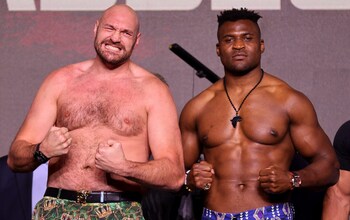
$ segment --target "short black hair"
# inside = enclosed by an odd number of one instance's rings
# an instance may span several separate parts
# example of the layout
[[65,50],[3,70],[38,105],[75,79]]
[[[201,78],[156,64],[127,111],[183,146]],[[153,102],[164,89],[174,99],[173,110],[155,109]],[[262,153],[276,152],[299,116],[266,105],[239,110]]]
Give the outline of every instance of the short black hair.
[[263,17],[261,16],[256,12],[252,10],[247,10],[249,9],[243,8],[238,9],[232,8],[234,9],[221,11],[219,15],[217,16],[218,26],[219,27],[224,23],[230,21],[235,21],[245,19],[249,20],[257,24],[258,26],[258,20]]

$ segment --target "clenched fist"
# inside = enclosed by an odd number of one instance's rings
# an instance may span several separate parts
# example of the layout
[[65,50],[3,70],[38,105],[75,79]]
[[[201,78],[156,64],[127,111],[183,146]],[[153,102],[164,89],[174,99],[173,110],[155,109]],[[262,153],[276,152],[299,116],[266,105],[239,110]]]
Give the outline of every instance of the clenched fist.
[[123,175],[124,168],[127,161],[125,158],[124,152],[122,146],[122,144],[114,140],[109,140],[105,143],[100,143],[98,147],[96,152],[95,161],[96,167],[105,171],[109,173],[113,173],[121,175]]
[[281,193],[285,192],[291,189],[291,185],[290,180],[291,178],[290,173],[288,170],[284,170],[278,167],[274,166],[270,166],[266,168],[259,171],[259,179],[260,185],[263,189],[265,192],[274,194]]
[[40,151],[49,158],[50,158],[67,154],[69,150],[72,139],[70,134],[67,128],[63,127],[57,127],[53,126],[49,131],[40,145]]

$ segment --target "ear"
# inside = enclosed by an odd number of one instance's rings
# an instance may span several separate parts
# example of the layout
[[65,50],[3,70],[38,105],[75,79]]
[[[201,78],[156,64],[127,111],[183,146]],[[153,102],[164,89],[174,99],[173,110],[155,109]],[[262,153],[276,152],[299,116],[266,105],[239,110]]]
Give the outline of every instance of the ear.
[[216,46],[216,52],[217,56],[221,57],[220,56],[219,43],[217,43]]
[[141,33],[138,33],[136,37],[135,45],[138,45],[139,41],[140,41]]
[[98,20],[95,22],[94,29],[94,34],[96,38],[97,30],[99,25],[99,21]]
[[261,54],[264,53],[265,48],[264,41],[265,40],[261,39],[260,44],[260,48]]

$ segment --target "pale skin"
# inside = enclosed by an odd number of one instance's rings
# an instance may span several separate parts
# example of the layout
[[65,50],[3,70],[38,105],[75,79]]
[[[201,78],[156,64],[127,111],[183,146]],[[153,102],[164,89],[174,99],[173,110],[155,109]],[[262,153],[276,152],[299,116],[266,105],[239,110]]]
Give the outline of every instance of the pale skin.
[[328,188],[325,195],[323,202],[323,206],[322,219],[325,220],[339,219],[340,220],[349,220],[350,214],[350,189],[349,185],[350,181],[350,172],[346,163],[348,162],[348,150],[350,141],[349,137],[350,121],[347,121],[339,128],[335,135],[333,145],[337,153],[338,158],[341,165],[340,172],[339,181],[333,186]]
[[349,186],[350,178],[350,171],[344,170],[340,170],[339,181],[333,186],[329,187],[325,194],[323,206],[322,219],[325,220],[330,220],[334,219],[341,220],[349,220],[350,212],[350,190]]
[[[239,112],[243,120],[237,123],[236,129],[232,127],[231,120],[236,113],[231,106],[225,93],[222,79],[217,82],[188,102],[181,113],[180,122],[184,150],[185,168],[191,170],[187,180],[191,188],[203,189],[206,183],[210,183],[211,187],[205,194],[204,206],[209,209],[220,212],[235,213],[288,201],[291,187],[291,174],[288,170],[295,152],[297,151],[311,162],[305,169],[297,171],[302,180],[302,187],[333,185],[338,180],[338,164],[329,139],[320,126],[313,106],[306,96],[292,88],[284,82],[270,74],[265,72],[262,81],[246,100]],[[218,29],[218,42],[216,51],[224,66],[227,89],[235,107],[238,108],[246,95],[260,79],[261,75],[260,58],[266,48],[256,24],[249,20],[239,20],[234,22],[226,22]],[[205,160],[197,163],[201,151],[204,155]]]
[[[49,167],[48,186],[72,190],[113,191],[142,191],[144,186],[176,190],[182,186],[184,178],[183,156],[180,133],[175,105],[173,99],[167,86],[152,74],[131,61],[130,56],[134,47],[138,44],[140,38],[138,18],[133,10],[125,5],[117,5],[108,9],[96,23],[94,31],[95,35],[95,47],[99,54],[96,58],[64,67],[49,74],[41,86],[23,123],[10,148],[8,163],[13,170],[21,172],[32,171],[39,165],[33,158],[36,143],[40,143],[40,149],[49,159]],[[151,153],[154,160],[148,161]]]

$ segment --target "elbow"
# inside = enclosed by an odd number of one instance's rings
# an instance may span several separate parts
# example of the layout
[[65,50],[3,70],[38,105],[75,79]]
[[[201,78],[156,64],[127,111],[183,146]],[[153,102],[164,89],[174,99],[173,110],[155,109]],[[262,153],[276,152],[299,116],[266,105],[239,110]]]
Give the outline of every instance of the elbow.
[[18,172],[20,170],[16,169],[16,167],[13,161],[10,156],[10,154],[7,158],[7,164],[8,168],[14,172]]
[[10,170],[14,172],[28,172],[33,170],[31,169],[30,168],[30,167],[16,163],[18,162],[16,161],[20,161],[9,154],[7,158],[7,165]]
[[24,172],[28,172],[27,170],[22,167],[20,167],[14,163],[14,161],[8,158],[7,161],[7,165],[9,169],[13,172],[18,173]]
[[172,191],[179,191],[182,187],[184,183],[185,177],[185,173],[183,172],[180,173],[176,175],[176,178],[172,178],[172,179],[171,183],[170,181],[167,188]]
[[174,184],[174,189],[172,190],[178,191],[183,187],[185,178],[185,174],[183,171],[180,176],[176,182],[176,184]]
[[338,182],[340,174],[340,169],[339,171],[340,167],[339,163],[336,159],[335,161],[332,165],[331,164],[332,168],[331,172],[329,176],[329,180],[327,186],[329,187],[334,185]]

